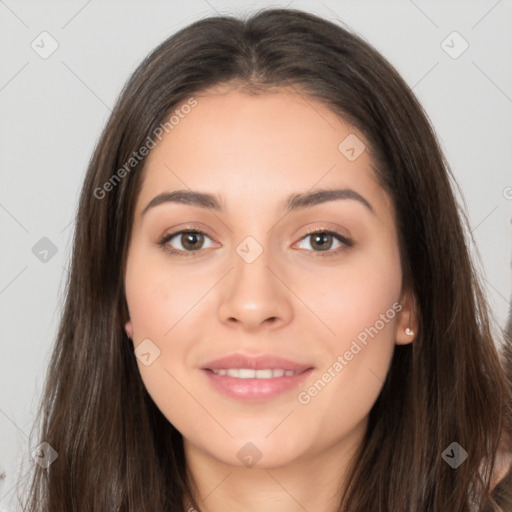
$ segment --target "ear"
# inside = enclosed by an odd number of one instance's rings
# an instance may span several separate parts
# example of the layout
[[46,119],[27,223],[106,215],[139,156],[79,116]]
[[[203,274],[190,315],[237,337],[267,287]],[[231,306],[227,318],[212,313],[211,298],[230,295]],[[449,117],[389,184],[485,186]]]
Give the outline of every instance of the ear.
[[418,316],[415,295],[409,290],[405,288],[399,301],[402,307],[397,316],[395,339],[396,344],[400,345],[404,345],[412,342],[417,335],[418,325]]
[[132,325],[131,320],[128,320],[125,325],[125,330],[127,334],[130,339],[133,339],[133,329]]

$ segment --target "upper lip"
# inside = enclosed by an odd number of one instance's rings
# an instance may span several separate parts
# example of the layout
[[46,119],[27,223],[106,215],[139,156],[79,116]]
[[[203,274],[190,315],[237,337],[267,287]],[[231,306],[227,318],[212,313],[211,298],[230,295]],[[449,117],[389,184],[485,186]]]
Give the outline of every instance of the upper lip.
[[312,368],[312,365],[299,363],[276,355],[268,354],[257,355],[233,354],[213,360],[203,365],[202,369],[218,370],[221,369],[252,369],[256,370],[269,369],[276,369],[291,370],[295,372],[300,372]]

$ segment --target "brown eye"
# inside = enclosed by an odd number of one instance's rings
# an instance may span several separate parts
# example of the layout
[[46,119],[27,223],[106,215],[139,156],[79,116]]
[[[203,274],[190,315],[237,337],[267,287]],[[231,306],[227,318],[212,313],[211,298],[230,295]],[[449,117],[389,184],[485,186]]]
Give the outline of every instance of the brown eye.
[[187,232],[182,234],[181,235],[180,242],[185,250],[195,250],[199,249],[204,241],[204,234],[197,232]]
[[311,242],[311,246],[314,248],[319,248],[320,251],[324,251],[330,249],[333,243],[333,236],[327,233],[316,233],[309,235]]
[[320,230],[314,231],[307,234],[301,239],[300,243],[304,244],[304,241],[309,241],[309,247],[299,246],[302,249],[306,249],[315,253],[325,253],[316,255],[324,256],[335,255],[348,249],[353,246],[353,242],[339,233],[326,229],[322,229]]
[[196,229],[190,229],[188,230],[183,230],[166,235],[160,240],[159,245],[165,250],[173,254],[181,256],[189,256],[196,255],[193,253],[199,253],[201,249],[205,249],[204,245],[206,240],[210,241],[210,248],[213,244],[209,236],[205,233]]

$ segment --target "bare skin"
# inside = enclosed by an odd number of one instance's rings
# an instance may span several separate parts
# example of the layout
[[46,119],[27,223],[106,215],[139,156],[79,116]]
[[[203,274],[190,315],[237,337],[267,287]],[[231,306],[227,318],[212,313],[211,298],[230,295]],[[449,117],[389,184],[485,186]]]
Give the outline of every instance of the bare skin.
[[[204,511],[284,512],[336,510],[346,470],[365,433],[369,412],[381,391],[396,344],[407,344],[415,339],[405,328],[416,328],[412,296],[403,287],[394,210],[389,197],[372,176],[369,150],[351,162],[337,147],[351,133],[368,146],[362,135],[324,106],[291,90],[255,96],[228,89],[194,95],[199,104],[151,151],[136,208],[125,277],[130,318],[125,327],[135,347],[148,338],[161,352],[149,366],[137,362],[146,388],[163,414],[183,435],[188,467],[198,485],[198,502]],[[253,402],[226,396],[212,386],[202,367],[208,361],[233,353],[279,355],[314,368],[300,386],[268,399]],[[332,200],[285,213],[282,205],[290,194],[308,193],[321,189],[351,189],[364,198],[373,210],[354,198]],[[141,212],[156,195],[180,189],[207,192],[220,198],[224,211],[167,202]],[[190,248],[186,235],[178,234],[159,247],[160,238],[186,228],[199,228],[207,233]],[[237,454],[248,442],[257,447],[261,457],[251,468]],[[378,331],[351,356],[347,355],[358,335],[372,326]],[[257,244],[243,246],[250,255],[260,247],[263,252],[249,264],[236,249],[249,235]],[[307,235],[312,230],[331,230],[354,243],[350,246],[332,236]],[[308,391],[320,378],[325,385],[317,393]],[[169,253],[164,247],[191,254],[189,258]],[[332,368],[340,355],[344,362],[341,372]]]

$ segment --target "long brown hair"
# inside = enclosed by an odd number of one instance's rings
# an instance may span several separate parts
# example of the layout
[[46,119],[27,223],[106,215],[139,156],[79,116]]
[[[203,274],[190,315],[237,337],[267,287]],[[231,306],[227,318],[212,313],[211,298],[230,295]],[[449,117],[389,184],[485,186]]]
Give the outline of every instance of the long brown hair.
[[[125,165],[178,106],[209,87],[228,83],[254,95],[284,86],[323,103],[362,132],[369,142],[381,186],[389,193],[395,206],[404,282],[413,292],[418,310],[418,332],[412,344],[397,346],[384,386],[370,413],[367,433],[353,466],[340,510],[355,512],[379,511],[408,512],[511,511],[512,498],[504,492],[492,495],[491,476],[495,455],[510,429],[510,391],[491,332],[486,301],[463,234],[468,220],[453,196],[454,179],[422,107],[398,73],[373,47],[347,29],[297,9],[265,9],[245,18],[213,17],[200,20],[179,31],[151,52],[127,82],[94,151],[83,186],[75,226],[74,244],[63,313],[39,411],[40,423],[36,442],[48,442],[59,456],[46,470],[35,464],[25,510],[59,512],[82,511],[183,511],[183,496],[192,496],[181,435],[156,407],[144,387],[124,325],[128,317],[123,278],[134,207],[146,159]],[[447,463],[441,454],[455,441],[467,452],[467,459],[455,469]]]

